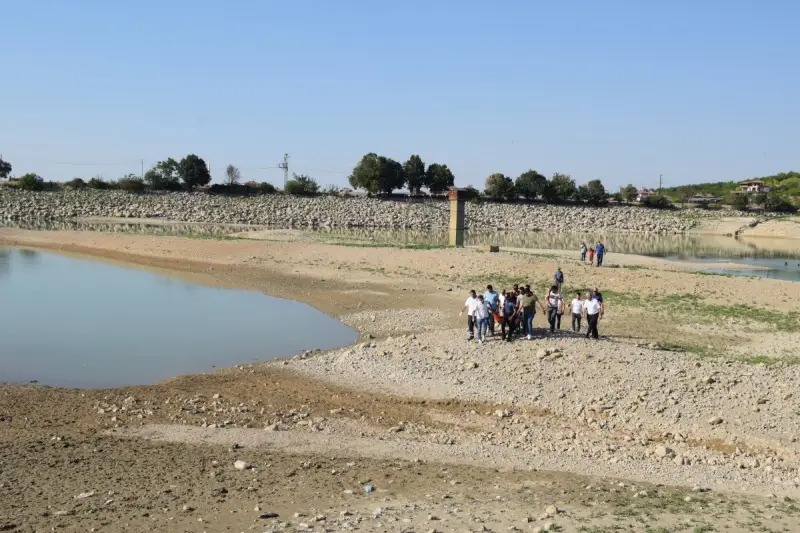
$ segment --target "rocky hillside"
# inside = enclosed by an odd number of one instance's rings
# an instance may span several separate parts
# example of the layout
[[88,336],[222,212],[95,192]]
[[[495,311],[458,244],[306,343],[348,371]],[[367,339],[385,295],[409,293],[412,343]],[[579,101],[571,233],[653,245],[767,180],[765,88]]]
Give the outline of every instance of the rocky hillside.
[[[241,223],[285,227],[413,229],[446,229],[448,224],[448,206],[446,202],[429,200],[413,201],[386,200],[362,197],[302,197],[277,194],[251,197],[227,197],[196,193],[174,193],[137,195],[116,191],[27,192],[9,188],[0,188],[0,220],[39,220],[56,221],[87,217],[155,218],[186,222],[219,223]],[[509,230],[581,231],[594,230],[673,234],[686,232],[695,225],[695,217],[686,217],[676,212],[658,211],[632,206],[620,206],[604,208],[569,206],[494,204],[469,204],[467,208],[467,227],[486,229]]]

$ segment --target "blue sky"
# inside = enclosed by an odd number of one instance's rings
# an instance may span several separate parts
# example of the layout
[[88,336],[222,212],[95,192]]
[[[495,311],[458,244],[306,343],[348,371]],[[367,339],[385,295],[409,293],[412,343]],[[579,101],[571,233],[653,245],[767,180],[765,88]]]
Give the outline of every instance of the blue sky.
[[52,181],[100,174],[111,179],[166,158],[195,153],[209,161],[216,181],[230,162],[239,166],[245,178],[282,183],[281,170],[273,168],[288,151],[291,171],[313,174],[321,184],[345,185],[350,170],[363,154],[372,151],[403,161],[412,153],[451,167],[458,185],[479,185],[492,171],[514,176],[531,167],[543,173],[568,172],[580,183],[599,177],[610,189],[629,183],[652,187],[663,173],[665,185],[744,178],[800,168],[800,2],[788,0],[620,1],[574,0],[570,2],[433,0],[162,1],[142,0],[135,2],[29,0],[1,4],[0,153],[14,165],[15,174],[33,171]]

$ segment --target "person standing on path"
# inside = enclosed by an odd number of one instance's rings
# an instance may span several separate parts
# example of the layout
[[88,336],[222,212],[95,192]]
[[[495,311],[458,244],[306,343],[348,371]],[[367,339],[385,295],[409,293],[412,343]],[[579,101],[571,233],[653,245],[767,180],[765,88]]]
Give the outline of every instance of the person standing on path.
[[587,251],[588,250],[587,245],[583,242],[581,242],[580,247],[580,259],[582,263],[585,263],[586,259]]
[[478,301],[475,308],[474,315],[474,320],[477,331],[477,339],[479,344],[483,343],[487,330],[489,317],[491,313],[487,304],[485,302],[484,295],[479,295],[477,298]]
[[503,320],[501,326],[502,339],[508,342],[511,342],[514,331],[514,324],[516,319],[517,305],[516,294],[512,291],[508,291],[505,296],[503,307]]
[[464,311],[467,311],[467,327],[469,334],[468,340],[472,340],[474,337],[474,313],[478,303],[475,290],[471,290],[470,295],[466,300],[464,306],[458,316],[462,316]]
[[525,291],[521,297],[519,306],[522,311],[522,319],[527,340],[531,340],[533,335],[533,321],[535,316],[536,310],[535,306],[538,304],[544,313],[544,308],[537,298],[527,286]]
[[559,292],[561,291],[562,286],[564,282],[564,275],[561,268],[559,267],[558,267],[556,272],[554,275],[554,280]]
[[555,332],[558,314],[561,311],[563,302],[557,286],[553,285],[546,294],[547,310],[548,320],[550,327],[550,332],[551,334]]
[[596,248],[597,260],[597,265],[598,267],[602,266],[604,254],[605,254],[605,247],[601,241],[598,241],[595,248]]
[[593,266],[594,264],[595,249],[594,248],[590,248],[588,251],[589,255],[589,262],[590,266]]
[[486,291],[483,296],[485,302],[489,309],[490,314],[488,322],[488,328],[491,336],[494,336],[495,332],[495,323],[494,314],[496,314],[498,310],[499,298],[499,294],[493,289],[492,285],[487,285]]
[[596,298],[588,297],[584,305],[584,310],[588,324],[588,328],[586,338],[591,337],[595,339],[599,339],[598,327],[598,323],[602,315],[601,308],[601,303]]
[[584,302],[581,298],[580,290],[576,292],[576,297],[571,303],[572,325],[572,330],[577,333],[579,333],[581,328],[581,320],[583,313]]
[[601,293],[596,286],[592,290],[591,295],[591,299],[595,299],[600,303],[601,313],[601,314],[604,313],[604,305],[602,293]]

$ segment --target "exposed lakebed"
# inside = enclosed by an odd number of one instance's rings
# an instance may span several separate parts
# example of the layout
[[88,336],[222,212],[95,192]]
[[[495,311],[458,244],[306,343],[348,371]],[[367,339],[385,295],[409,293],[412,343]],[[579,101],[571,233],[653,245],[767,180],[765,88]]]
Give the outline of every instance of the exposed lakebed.
[[84,388],[99,388],[151,383],[177,375],[210,371],[218,367],[288,356],[310,349],[327,349],[345,345],[357,339],[357,333],[334,319],[303,303],[270,297],[257,292],[234,290],[191,283],[181,279],[143,270],[25,249],[0,248],[0,382],[37,382],[44,385]]

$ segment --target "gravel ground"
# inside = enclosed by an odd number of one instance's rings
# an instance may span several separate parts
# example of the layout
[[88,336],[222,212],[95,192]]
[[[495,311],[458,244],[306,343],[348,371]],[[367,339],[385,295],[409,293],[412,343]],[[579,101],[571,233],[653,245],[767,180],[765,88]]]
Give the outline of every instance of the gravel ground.
[[[796,438],[800,425],[794,384],[799,378],[797,366],[774,368],[731,361],[698,361],[694,355],[652,349],[610,339],[590,341],[567,334],[508,344],[495,338],[482,345],[465,341],[463,331],[449,330],[370,342],[309,358],[276,363],[297,372],[342,384],[413,397],[451,398],[505,405],[497,415],[508,422],[486,442],[532,453],[531,464],[541,468],[617,476],[655,483],[724,487],[753,491],[795,491],[800,484]],[[528,424],[516,416],[516,410],[540,409],[553,415],[556,425]]]

